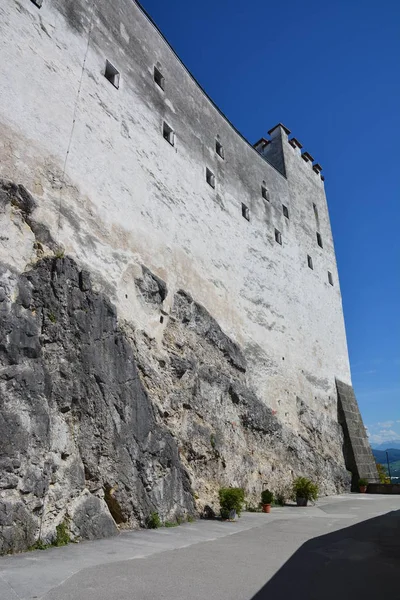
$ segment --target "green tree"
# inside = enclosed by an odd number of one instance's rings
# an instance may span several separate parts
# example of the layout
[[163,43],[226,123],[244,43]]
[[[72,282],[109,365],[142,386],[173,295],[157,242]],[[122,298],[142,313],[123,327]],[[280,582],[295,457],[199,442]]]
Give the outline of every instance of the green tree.
[[386,484],[390,483],[390,478],[389,478],[385,468],[383,465],[377,462],[376,461],[376,465],[379,477],[380,483]]

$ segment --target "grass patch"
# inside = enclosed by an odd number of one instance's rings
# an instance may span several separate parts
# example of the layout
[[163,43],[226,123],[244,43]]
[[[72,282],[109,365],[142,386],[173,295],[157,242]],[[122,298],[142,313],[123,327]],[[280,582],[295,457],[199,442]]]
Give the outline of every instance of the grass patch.
[[162,524],[158,512],[152,512],[148,518],[147,516],[146,523],[146,527],[149,529],[155,529],[160,528]]
[[64,520],[63,522],[56,526],[56,537],[54,541],[52,542],[52,546],[54,546],[59,547],[64,546],[71,542],[71,539],[69,535],[68,527],[68,523]]
[[28,547],[28,551],[40,550],[44,550],[48,549],[52,547],[59,547],[64,546],[68,544],[72,541],[69,534],[68,525],[68,521],[65,520],[56,526],[56,535],[51,543],[45,543],[43,540],[39,539],[31,546]]
[[51,547],[53,545],[51,544],[47,544],[40,539],[38,539],[35,543],[27,548],[28,551],[41,550],[45,550]]

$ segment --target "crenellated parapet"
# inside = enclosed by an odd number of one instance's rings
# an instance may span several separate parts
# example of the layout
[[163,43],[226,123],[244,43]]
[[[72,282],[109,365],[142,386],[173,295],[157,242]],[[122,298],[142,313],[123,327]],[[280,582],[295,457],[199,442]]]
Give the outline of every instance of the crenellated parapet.
[[255,149],[286,176],[285,153],[285,146],[290,146],[291,151],[298,155],[319,178],[324,182],[324,178],[321,174],[322,168],[320,164],[316,162],[313,156],[307,151],[302,151],[303,147],[302,143],[294,136],[290,137],[291,132],[283,123],[279,123],[267,132],[271,139],[263,137],[253,145]]

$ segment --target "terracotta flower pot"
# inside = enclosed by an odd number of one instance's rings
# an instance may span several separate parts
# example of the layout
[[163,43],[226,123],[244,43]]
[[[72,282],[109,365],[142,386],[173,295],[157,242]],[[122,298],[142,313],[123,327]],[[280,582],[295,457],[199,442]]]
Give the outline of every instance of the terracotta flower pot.
[[270,513],[271,509],[271,504],[263,504],[262,507],[262,512],[266,513]]
[[359,489],[360,493],[366,493],[367,489],[367,486],[359,486]]

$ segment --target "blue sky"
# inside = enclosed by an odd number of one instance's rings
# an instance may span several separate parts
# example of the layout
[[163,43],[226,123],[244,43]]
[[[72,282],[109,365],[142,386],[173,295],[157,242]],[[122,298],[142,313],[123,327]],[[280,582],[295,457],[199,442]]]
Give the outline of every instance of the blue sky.
[[353,381],[364,420],[369,429],[373,444],[400,437],[400,234],[400,83],[399,70],[400,48],[400,3],[396,0],[336,0],[332,2],[287,0],[279,3],[260,0],[244,3],[238,0],[204,0],[200,2],[153,0],[141,0],[144,6],[185,64],[225,114],[249,141],[254,142],[281,120],[323,166],[341,283]]

